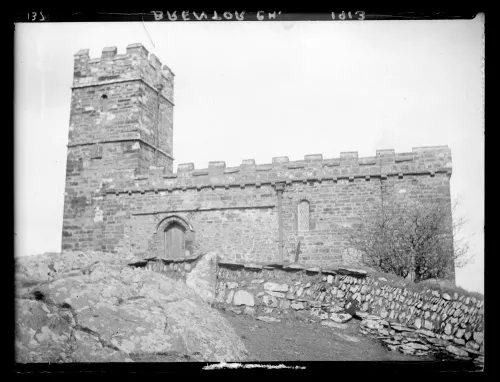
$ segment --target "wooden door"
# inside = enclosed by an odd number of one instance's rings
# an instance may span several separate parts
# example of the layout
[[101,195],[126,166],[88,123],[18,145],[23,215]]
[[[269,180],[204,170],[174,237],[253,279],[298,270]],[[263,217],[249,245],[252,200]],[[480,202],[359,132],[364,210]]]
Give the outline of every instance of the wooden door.
[[180,225],[176,224],[171,224],[165,232],[165,257],[168,259],[182,258],[185,254],[184,231]]

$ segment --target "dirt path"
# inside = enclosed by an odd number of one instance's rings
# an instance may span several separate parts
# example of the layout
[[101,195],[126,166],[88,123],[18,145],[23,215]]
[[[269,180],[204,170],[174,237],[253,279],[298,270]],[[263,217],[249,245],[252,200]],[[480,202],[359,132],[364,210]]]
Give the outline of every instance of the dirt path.
[[434,359],[429,356],[412,356],[390,351],[385,348],[375,340],[364,336],[359,333],[359,321],[353,319],[347,324],[347,328],[340,329],[323,326],[318,323],[302,322],[295,319],[285,320],[278,322],[264,322],[245,314],[238,315],[229,311],[222,312],[235,329],[237,333],[243,340],[251,356],[251,361],[269,362],[280,361],[428,361]]

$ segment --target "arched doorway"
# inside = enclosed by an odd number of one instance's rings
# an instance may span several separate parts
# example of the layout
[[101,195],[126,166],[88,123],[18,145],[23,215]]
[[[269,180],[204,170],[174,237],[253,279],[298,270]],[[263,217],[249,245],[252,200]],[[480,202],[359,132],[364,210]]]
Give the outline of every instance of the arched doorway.
[[167,226],[164,231],[164,247],[165,251],[164,255],[166,259],[174,259],[181,258],[185,257],[185,228],[181,225],[176,222],[173,222]]

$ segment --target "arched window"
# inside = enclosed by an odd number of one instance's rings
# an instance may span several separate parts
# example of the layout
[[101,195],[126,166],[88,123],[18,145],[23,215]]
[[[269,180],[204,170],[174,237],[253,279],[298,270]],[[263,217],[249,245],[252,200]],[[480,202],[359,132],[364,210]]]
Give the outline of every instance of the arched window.
[[298,230],[301,231],[305,231],[309,230],[309,202],[306,200],[302,200],[298,205]]

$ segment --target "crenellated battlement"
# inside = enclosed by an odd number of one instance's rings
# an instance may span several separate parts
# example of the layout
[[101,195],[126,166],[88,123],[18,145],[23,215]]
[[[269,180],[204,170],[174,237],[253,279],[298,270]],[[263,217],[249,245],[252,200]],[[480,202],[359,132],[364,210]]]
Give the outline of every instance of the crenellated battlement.
[[182,189],[180,190],[223,187],[221,188],[254,186],[259,187],[266,184],[304,182],[336,181],[342,179],[352,181],[356,178],[363,178],[368,181],[372,178],[386,178],[392,176],[402,177],[406,175],[424,175],[433,176],[437,173],[446,174],[450,177],[452,172],[451,151],[447,146],[433,146],[429,147],[417,147],[406,153],[395,153],[394,149],[384,150],[377,150],[375,156],[358,158],[358,152],[341,152],[339,158],[325,158],[320,154],[305,155],[303,160],[291,161],[285,156],[272,158],[272,162],[265,164],[256,164],[254,159],[243,160],[240,166],[227,167],[225,161],[211,161],[206,168],[196,169],[193,163],[178,164],[176,173],[166,173],[164,167],[151,167],[147,173],[136,174],[125,180],[108,182],[103,189],[104,193],[137,192]]
[[105,47],[102,51],[101,56],[97,58],[90,58],[89,50],[85,49],[78,51],[74,56],[74,73],[73,88],[80,88],[92,86],[104,85],[110,83],[124,82],[138,80],[142,80],[149,86],[156,90],[160,87],[161,89],[160,94],[171,103],[173,103],[173,91],[174,73],[153,54],[149,54],[148,50],[141,43],[127,45],[125,54],[117,54],[117,47]]

